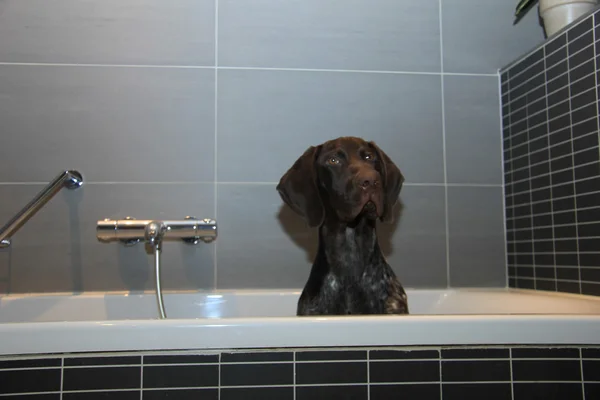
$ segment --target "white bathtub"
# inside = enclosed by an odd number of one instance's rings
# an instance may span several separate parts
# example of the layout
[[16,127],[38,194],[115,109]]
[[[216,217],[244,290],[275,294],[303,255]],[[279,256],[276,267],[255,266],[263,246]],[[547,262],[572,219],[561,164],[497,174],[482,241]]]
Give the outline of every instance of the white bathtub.
[[205,293],[165,293],[166,320],[159,320],[154,293],[130,295],[122,293],[74,295],[14,295],[0,297],[0,355],[158,350],[330,347],[371,346],[556,344],[600,344],[600,298],[586,296],[506,289],[462,289],[458,290],[407,290],[411,316],[295,317],[295,311],[299,291],[245,291]]

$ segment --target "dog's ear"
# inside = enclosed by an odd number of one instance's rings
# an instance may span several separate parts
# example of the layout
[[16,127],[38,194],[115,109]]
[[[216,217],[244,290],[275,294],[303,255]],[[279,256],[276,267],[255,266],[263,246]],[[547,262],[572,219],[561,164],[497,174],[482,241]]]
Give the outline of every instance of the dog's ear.
[[385,152],[378,147],[374,142],[370,142],[370,144],[374,149],[381,164],[384,194],[384,210],[380,219],[384,222],[391,223],[393,222],[393,208],[398,200],[398,197],[405,179],[403,175],[399,169]]
[[276,188],[284,202],[305,219],[310,227],[316,227],[321,225],[324,219],[324,209],[317,185],[317,174],[315,165],[316,159],[320,150],[320,146],[315,147],[311,145],[295,162],[292,166],[282,177]]

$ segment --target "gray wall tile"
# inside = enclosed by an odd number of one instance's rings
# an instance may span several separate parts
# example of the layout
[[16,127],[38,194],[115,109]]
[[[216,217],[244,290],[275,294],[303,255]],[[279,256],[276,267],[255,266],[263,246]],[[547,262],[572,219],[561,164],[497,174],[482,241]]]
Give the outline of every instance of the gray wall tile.
[[46,182],[62,169],[79,168],[89,181],[212,181],[214,177],[214,70],[203,70],[89,67],[91,68],[0,65],[0,119],[3,123],[4,137],[0,152],[4,164],[12,168],[0,168],[0,182]]
[[[217,288],[302,288],[308,278],[318,245],[317,230],[308,228],[304,220],[284,205],[273,185],[219,184],[218,189],[220,233],[217,246]],[[405,186],[401,195],[405,207],[398,207],[396,211],[403,214],[392,224],[379,224],[379,242],[390,264],[406,287],[446,287],[444,192],[442,187]],[[249,207],[253,212],[246,212]]]
[[499,68],[512,61],[545,39],[543,28],[539,26],[537,10],[533,8],[517,25],[513,25],[514,17],[514,11],[517,1],[509,0],[442,0],[442,16],[444,56],[444,72],[481,73],[496,73]]
[[[75,191],[63,191],[54,198],[14,235],[11,250],[0,252],[0,289],[13,293],[41,292],[126,291],[154,290],[153,255],[147,254],[142,243],[132,247],[125,247],[118,242],[102,243],[96,239],[96,221],[106,218],[122,218],[130,216],[140,219],[162,218],[167,219],[181,219],[188,215],[204,218],[213,217],[214,201],[214,184],[139,184],[135,185],[111,184],[107,185],[86,185]],[[211,289],[214,283],[214,244],[201,243],[195,246],[179,242],[164,242],[162,261],[162,282],[164,290]],[[2,203],[0,210],[0,224],[4,224],[11,217],[41,189],[43,185],[0,185],[0,196]]]
[[339,136],[353,135],[376,141],[405,173],[408,182],[443,183],[441,89],[440,76],[389,74],[377,74],[247,70],[227,70],[219,72],[218,115],[218,141],[229,145],[218,146],[218,181],[263,181],[276,182],[302,153],[308,147]]
[[439,12],[438,0],[405,1],[389,0],[336,0],[332,1],[310,0],[292,2],[272,0],[220,0],[219,8],[218,64],[226,66],[346,69],[420,71],[436,72],[440,70]]
[[448,187],[450,279],[450,285],[454,287],[484,287],[505,286],[506,282],[504,225],[503,218],[503,193],[501,187]]
[[446,134],[447,177],[449,183],[488,184],[502,184],[501,139],[498,81],[498,77],[476,76],[444,76],[444,85]]
[[89,1],[67,0],[54,1],[50,4],[44,0],[5,0],[0,5],[0,62],[133,64],[202,65],[214,65],[215,41],[215,0],[171,0],[167,2],[158,0],[93,0]]

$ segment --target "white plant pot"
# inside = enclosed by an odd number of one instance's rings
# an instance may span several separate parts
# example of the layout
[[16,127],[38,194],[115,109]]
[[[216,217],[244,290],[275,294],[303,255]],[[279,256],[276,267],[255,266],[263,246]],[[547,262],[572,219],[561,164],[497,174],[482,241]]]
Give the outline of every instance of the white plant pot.
[[544,24],[544,28],[548,37],[553,35],[574,21],[581,16],[592,10],[598,4],[598,0],[539,0],[539,10],[540,16],[543,20]]

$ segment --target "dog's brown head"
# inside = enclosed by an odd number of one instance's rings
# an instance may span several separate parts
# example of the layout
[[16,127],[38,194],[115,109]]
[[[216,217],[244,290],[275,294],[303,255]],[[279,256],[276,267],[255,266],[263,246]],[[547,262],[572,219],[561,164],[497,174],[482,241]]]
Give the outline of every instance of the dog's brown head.
[[358,137],[340,137],[316,146],[309,147],[283,176],[277,186],[277,190],[284,201],[296,212],[305,218],[311,228],[322,224],[326,215],[333,216],[342,222],[351,222],[361,214],[373,219],[379,218],[386,222],[393,222],[392,210],[398,198],[404,179],[399,169],[383,151],[373,142],[368,142]]

